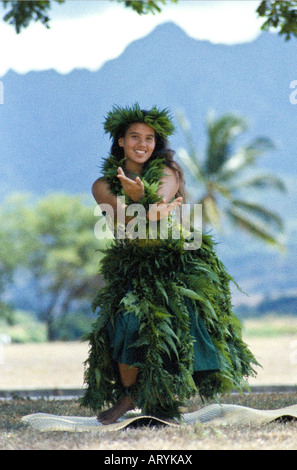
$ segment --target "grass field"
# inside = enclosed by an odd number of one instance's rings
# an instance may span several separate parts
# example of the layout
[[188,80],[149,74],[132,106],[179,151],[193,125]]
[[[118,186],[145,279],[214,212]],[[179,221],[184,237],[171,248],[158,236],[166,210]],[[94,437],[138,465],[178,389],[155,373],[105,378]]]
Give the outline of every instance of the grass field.
[[[94,450],[131,450],[148,449],[163,450],[212,449],[216,450],[235,449],[263,450],[268,449],[290,450],[297,449],[297,421],[286,422],[274,422],[264,426],[227,426],[210,424],[181,426],[177,428],[155,428],[129,429],[100,436],[93,432],[79,433],[56,432],[39,434],[35,431],[24,426],[21,421],[22,416],[37,412],[44,412],[62,415],[93,415],[93,413],[80,408],[77,400],[49,400],[16,399],[8,401],[0,401],[0,450],[16,449],[53,450]],[[2,361],[0,365],[0,390],[75,388],[81,389],[83,382],[83,363],[87,356],[88,345],[77,342],[63,343],[64,342],[51,343],[11,344],[4,347]],[[297,385],[297,320],[281,319],[266,319],[261,321],[251,320],[244,325],[244,338],[262,365],[262,369],[258,368],[258,377],[250,380],[250,385]],[[297,403],[297,393],[248,393],[243,395],[232,395],[223,399],[222,403],[235,403],[259,409],[277,409]],[[189,402],[189,412],[203,405],[198,398]]]
[[[264,425],[234,425],[230,426],[207,423],[203,424],[182,425],[176,428],[168,427],[128,429],[101,435],[95,432],[76,433],[72,432],[46,432],[40,433],[29,427],[25,427],[21,422],[22,416],[33,413],[41,412],[72,416],[86,415],[94,415],[80,408],[77,401],[73,400],[66,401],[30,400],[14,400],[0,404],[0,450],[126,450],[268,450],[297,450],[297,421],[281,422],[274,422]],[[253,394],[241,395],[232,395],[224,399],[223,403],[234,403],[260,409],[268,409],[279,408],[297,403],[297,393]],[[200,400],[193,400],[189,405],[189,411],[202,406]]]

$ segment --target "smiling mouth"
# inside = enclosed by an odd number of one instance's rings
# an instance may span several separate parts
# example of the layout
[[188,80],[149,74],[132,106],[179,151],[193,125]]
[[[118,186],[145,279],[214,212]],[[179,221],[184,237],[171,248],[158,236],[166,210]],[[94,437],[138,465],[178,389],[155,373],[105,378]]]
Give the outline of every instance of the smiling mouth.
[[144,155],[146,152],[143,150],[135,150],[135,152],[139,155]]

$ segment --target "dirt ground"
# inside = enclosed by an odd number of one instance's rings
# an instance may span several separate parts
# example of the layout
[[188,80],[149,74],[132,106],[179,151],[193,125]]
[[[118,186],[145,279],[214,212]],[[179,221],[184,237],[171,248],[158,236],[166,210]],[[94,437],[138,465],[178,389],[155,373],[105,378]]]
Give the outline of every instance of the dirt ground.
[[[84,363],[88,354],[88,344],[76,342],[55,342],[53,343],[9,344],[4,346],[2,358],[0,365],[0,390],[6,390],[56,388],[81,388],[83,384]],[[262,385],[297,385],[297,340],[296,335],[285,335],[271,338],[248,338],[246,341],[262,367],[257,369],[258,374],[256,378],[251,378],[249,383],[253,386]]]

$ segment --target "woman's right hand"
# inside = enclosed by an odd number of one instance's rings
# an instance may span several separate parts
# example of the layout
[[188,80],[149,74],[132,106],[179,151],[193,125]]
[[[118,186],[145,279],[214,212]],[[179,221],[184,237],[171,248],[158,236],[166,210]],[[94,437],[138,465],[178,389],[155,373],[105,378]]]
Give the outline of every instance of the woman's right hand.
[[122,186],[127,195],[135,202],[137,202],[141,200],[144,195],[144,187],[143,183],[139,177],[137,176],[135,180],[135,181],[127,177],[121,167],[118,167],[117,173],[117,177],[120,179],[121,183]]

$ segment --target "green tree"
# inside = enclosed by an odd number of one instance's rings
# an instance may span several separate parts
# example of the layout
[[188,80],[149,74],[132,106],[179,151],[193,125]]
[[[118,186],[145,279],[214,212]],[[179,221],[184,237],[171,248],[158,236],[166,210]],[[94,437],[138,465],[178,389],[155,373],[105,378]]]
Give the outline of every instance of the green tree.
[[291,35],[297,37],[297,1],[261,1],[261,2],[256,11],[260,17],[267,18],[260,29],[267,31],[271,29],[278,29],[279,34],[285,36],[285,40],[289,40],[291,37]]
[[[259,2],[256,11],[257,15],[265,20],[261,27],[262,30],[278,29],[280,35],[285,35],[286,40],[290,39],[292,35],[297,36],[297,0],[285,1],[275,1],[267,0]],[[9,9],[2,19],[15,27],[18,34],[22,29],[28,27],[32,21],[39,21],[49,29],[51,3],[56,2],[61,4],[65,3],[65,0],[40,1],[24,1],[2,0],[4,7]],[[125,5],[125,7],[130,8],[140,15],[152,13],[153,14],[161,12],[163,6],[169,3],[178,3],[178,0],[110,0],[111,1],[116,1]]]
[[[9,9],[3,18],[5,22],[7,22],[15,27],[17,33],[20,33],[22,29],[28,27],[31,22],[34,21],[41,22],[45,27],[49,28],[50,18],[51,3],[55,2],[61,4],[65,3],[65,0],[56,0],[48,1],[44,0],[34,1],[24,1],[2,0],[4,7]],[[130,8],[141,15],[151,13],[161,12],[161,6],[169,2],[175,3],[179,0],[139,0],[135,1],[129,0],[109,0],[112,1],[117,1],[118,3],[122,3],[128,8]]]
[[18,266],[24,267],[30,274],[34,282],[38,298],[42,299],[40,310],[37,316],[47,324],[48,340],[54,339],[53,329],[54,319],[63,317],[70,311],[74,311],[80,306],[82,301],[90,302],[93,298],[102,281],[98,274],[99,262],[99,256],[95,253],[102,245],[99,240],[95,238],[94,227],[96,220],[94,216],[94,210],[87,198],[62,194],[50,194],[37,202],[30,203],[21,197],[14,197],[8,204],[7,211],[13,215],[11,221],[12,231],[18,239],[18,245],[24,256]]
[[203,223],[205,227],[209,226],[222,231],[224,217],[237,228],[242,229],[257,238],[276,246],[280,247],[279,235],[283,229],[283,224],[280,216],[258,203],[247,199],[247,195],[252,194],[252,190],[259,189],[275,189],[284,191],[285,187],[281,179],[269,174],[258,174],[250,171],[263,153],[274,148],[270,139],[264,138],[257,138],[246,145],[236,146],[235,142],[248,128],[246,121],[241,117],[229,113],[219,118],[212,116],[207,117],[207,134],[208,142],[204,159],[199,156],[192,138],[189,124],[183,115],[179,115],[179,121],[186,138],[187,148],[179,150],[178,154],[185,168],[197,188],[197,182],[202,189],[201,195],[191,202],[203,205]]
[[9,323],[13,323],[14,319],[13,310],[12,306],[3,298],[6,292],[13,283],[14,274],[20,265],[24,264],[26,257],[26,242],[24,237],[20,242],[19,232],[16,229],[16,227],[13,213],[9,209],[7,205],[3,204],[0,209],[0,319],[3,319]]
[[6,228],[4,224],[5,220],[1,210],[0,215],[0,318],[8,323],[13,323],[13,312],[11,307],[4,299],[5,292],[7,288],[12,282],[12,277],[16,266],[15,265],[14,251],[12,248],[9,238],[7,238],[7,232]]
[[[17,33],[20,33],[22,29],[28,27],[32,21],[39,22],[46,26],[48,29],[50,20],[49,13],[51,6],[51,2],[42,0],[38,1],[22,1],[2,0],[5,9],[9,8],[8,12],[4,15],[3,20],[9,24],[13,25]],[[53,0],[56,2],[61,4],[64,3],[64,0]]]
[[124,0],[117,0],[118,3],[124,3],[126,7],[130,8],[135,11],[140,15],[145,14],[151,13],[156,14],[154,13],[159,13],[163,10],[162,9],[161,7],[167,3],[176,3],[179,1],[177,0]]

